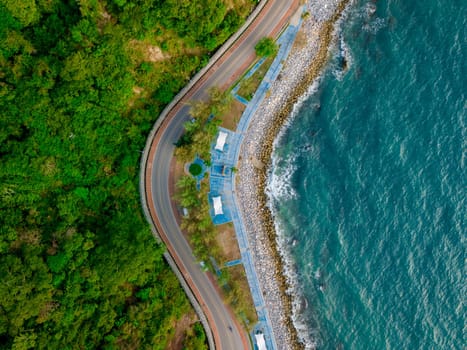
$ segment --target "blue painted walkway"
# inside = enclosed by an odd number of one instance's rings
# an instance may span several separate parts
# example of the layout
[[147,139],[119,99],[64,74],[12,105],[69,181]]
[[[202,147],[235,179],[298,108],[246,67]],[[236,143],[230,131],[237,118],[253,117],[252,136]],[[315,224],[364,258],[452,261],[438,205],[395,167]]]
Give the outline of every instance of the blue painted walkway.
[[[266,308],[259,282],[254,266],[246,231],[237,202],[235,191],[235,173],[231,170],[238,162],[241,144],[252,117],[265,97],[270,85],[277,77],[283,65],[282,63],[289,54],[294,40],[301,23],[301,18],[296,25],[289,25],[277,41],[280,47],[276,57],[250,102],[249,101],[235,132],[220,128],[224,132],[228,133],[226,144],[222,152],[215,150],[215,139],[211,149],[212,161],[211,169],[209,201],[211,206],[211,215],[213,215],[212,196],[221,196],[225,214],[225,219],[229,219],[233,222],[241,255],[241,262],[244,267],[258,317],[258,323],[255,327],[255,331],[260,331],[264,334],[267,350],[278,350],[274,337],[272,325]],[[252,75],[264,61],[259,60],[244,78]],[[218,216],[213,216],[213,223],[223,222]],[[239,84],[232,91],[236,96]]]
[[234,95],[233,95],[235,99],[236,99],[240,102],[245,105],[248,105],[249,103],[249,101],[241,96],[235,93]]
[[[232,169],[237,162],[236,158],[237,150],[241,145],[241,136],[234,132],[224,128],[219,128],[219,132],[223,132],[227,133],[226,141],[223,150],[221,151],[215,149],[217,138],[215,139],[211,145],[211,157],[210,180],[210,190],[209,195],[210,213],[214,223],[217,225],[226,223],[232,221],[232,215],[231,211],[234,206],[232,194],[233,190],[233,173]],[[213,201],[212,197],[220,196],[224,213],[220,215],[214,215]]]
[[224,266],[225,267],[230,267],[242,264],[242,263],[241,259],[236,259],[238,260],[233,260],[225,263]]
[[212,265],[215,271],[216,271],[216,275],[219,276],[221,275],[221,271],[217,263],[213,257],[211,255],[210,260]]

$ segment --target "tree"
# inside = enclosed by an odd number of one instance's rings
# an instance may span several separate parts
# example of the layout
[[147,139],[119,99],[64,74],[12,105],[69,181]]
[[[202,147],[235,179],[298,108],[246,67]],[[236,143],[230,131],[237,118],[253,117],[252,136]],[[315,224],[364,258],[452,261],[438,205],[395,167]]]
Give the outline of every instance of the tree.
[[273,39],[268,37],[264,37],[256,44],[255,49],[257,55],[261,57],[268,57],[276,54],[278,50],[278,46],[277,45]]
[[193,328],[188,330],[185,338],[183,344],[183,349],[190,350],[207,350],[208,348],[206,341],[206,337],[202,325],[199,323],[194,323]]
[[211,109],[209,104],[206,102],[197,100],[197,101],[192,102],[190,106],[190,115],[196,120],[197,120],[200,125],[204,124],[208,119],[211,113]]
[[198,192],[196,185],[196,180],[191,176],[182,176],[177,182],[176,187],[180,190],[177,194],[177,198],[178,198],[182,206],[189,209],[198,205],[199,205]]
[[186,163],[187,162],[192,162],[196,155],[196,148],[192,146],[192,142],[190,141],[190,142],[185,144],[181,144],[179,143],[175,149],[175,157],[179,159],[181,161]]
[[224,92],[217,87],[213,87],[208,90],[209,96],[209,101],[210,111],[212,115],[218,116],[226,113],[229,109],[233,100],[233,97],[228,90]]
[[[164,349],[172,333],[170,327],[190,306],[171,269],[163,260],[163,250],[155,241],[140,208],[138,185],[139,159],[149,130],[162,109],[208,59],[208,50],[222,42],[239,17],[246,17],[235,3],[227,10],[223,0],[162,1],[94,0],[67,1],[53,0],[1,0],[0,5],[0,60],[1,64],[0,101],[0,242],[0,349],[142,348]],[[167,48],[167,59],[155,62],[147,57],[148,46],[159,45],[168,40],[174,44]],[[208,106],[196,122],[187,126],[188,133],[204,132],[212,109]],[[181,152],[193,160],[196,149],[189,146],[191,135]],[[185,195],[184,202],[192,206],[200,200],[196,192]]]

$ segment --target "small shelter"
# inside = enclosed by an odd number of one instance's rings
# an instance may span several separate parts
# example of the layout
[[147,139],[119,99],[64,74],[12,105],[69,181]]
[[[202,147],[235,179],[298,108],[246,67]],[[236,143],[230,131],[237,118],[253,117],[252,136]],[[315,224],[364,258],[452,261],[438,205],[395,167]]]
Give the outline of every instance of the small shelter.
[[267,350],[265,342],[264,335],[263,333],[257,333],[256,335],[255,333],[255,337],[258,348],[258,350]]
[[217,215],[222,215],[223,213],[223,211],[221,197],[219,196],[215,197],[213,197],[214,214]]
[[220,131],[218,136],[217,139],[215,149],[221,151],[223,151],[226,140],[228,135],[226,132]]

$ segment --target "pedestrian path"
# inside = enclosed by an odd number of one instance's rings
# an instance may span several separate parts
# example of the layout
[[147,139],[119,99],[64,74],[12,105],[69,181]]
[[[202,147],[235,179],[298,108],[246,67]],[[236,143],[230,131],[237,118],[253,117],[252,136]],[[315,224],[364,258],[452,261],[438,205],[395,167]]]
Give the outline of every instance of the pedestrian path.
[[[226,134],[225,142],[221,150],[216,149],[216,139],[211,145],[210,187],[209,198],[210,210],[210,214],[215,225],[219,225],[232,221],[232,215],[231,211],[233,207],[233,198],[231,194],[233,191],[233,170],[236,163],[236,149],[240,147],[241,143],[241,136],[234,132],[224,128],[219,128],[219,134],[222,133]],[[220,197],[221,199],[223,213],[216,215],[214,208],[214,197]]]
[[235,99],[236,99],[240,102],[245,105],[248,105],[249,103],[249,101],[241,96],[235,93],[233,95]]
[[242,263],[241,259],[235,259],[237,260],[233,260],[225,263],[224,266],[225,267],[230,267],[242,264]]
[[[221,196],[223,205],[228,211],[229,218],[233,223],[241,255],[241,259],[237,261],[226,263],[225,266],[243,263],[258,318],[258,323],[254,328],[254,332],[262,332],[268,350],[278,350],[274,337],[273,329],[263,297],[260,285],[254,265],[247,234],[237,202],[235,191],[235,174],[233,170],[238,161],[244,135],[254,114],[265,97],[270,85],[278,76],[283,66],[283,62],[289,54],[301,23],[301,17],[285,29],[277,41],[280,46],[276,57],[250,102],[244,101],[247,106],[237,126],[236,132],[221,128],[220,131],[228,133],[223,151],[216,150],[214,142],[211,151],[210,191],[209,200],[212,208],[212,196]],[[243,78],[247,78],[253,74],[265,60],[261,58]],[[232,92],[236,98],[239,85],[238,83]],[[216,224],[216,216],[212,216],[214,224]],[[231,170],[226,172],[227,168]]]

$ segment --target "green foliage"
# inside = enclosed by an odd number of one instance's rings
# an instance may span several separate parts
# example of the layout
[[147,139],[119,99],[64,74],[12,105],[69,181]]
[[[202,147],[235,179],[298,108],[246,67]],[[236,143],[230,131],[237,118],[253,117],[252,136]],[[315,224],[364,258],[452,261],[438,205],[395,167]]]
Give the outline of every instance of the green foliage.
[[[139,158],[149,130],[162,109],[206,61],[208,50],[222,42],[239,24],[242,17],[236,8],[227,11],[223,1],[200,0],[185,2],[173,0],[112,1],[0,0],[0,106],[2,113],[0,121],[0,277],[0,336],[2,349],[78,349],[101,348],[164,349],[172,330],[171,325],[189,308],[189,304],[175,277],[162,259],[162,248],[156,244],[140,211],[138,186]],[[165,41],[173,43],[164,59],[158,61],[147,57],[147,51]],[[212,133],[213,125],[203,127]]]
[[216,231],[209,212],[208,194],[209,190],[209,186],[205,181],[201,182],[200,189],[196,188],[196,180],[190,176],[182,176],[177,183],[177,190],[176,199],[181,206],[188,209],[188,215],[183,217],[181,226],[188,234],[196,257],[201,260],[208,260],[210,256],[219,257],[219,247],[216,241]]
[[177,182],[176,186],[179,191],[177,195],[177,198],[182,207],[189,209],[194,208],[198,206],[200,201],[199,199],[198,192],[196,185],[196,179],[190,176],[182,176]]
[[225,285],[224,285],[223,289],[225,293],[226,301],[230,304],[237,315],[243,320],[249,320],[245,323],[246,329],[257,323],[257,316],[253,301],[251,296],[245,271],[243,266],[238,265],[228,269],[223,269],[221,277]]
[[271,56],[266,59],[256,71],[248,78],[242,80],[240,84],[240,88],[237,92],[238,95],[242,96],[248,100],[251,100],[262,81],[264,77],[268,71],[274,59],[274,56]]
[[268,57],[276,54],[278,49],[277,45],[273,39],[268,37],[264,37],[266,38],[263,38],[256,44],[255,49],[257,55],[261,57]]
[[[175,198],[182,207],[188,209],[188,215],[183,217],[181,226],[187,233],[195,255],[198,260],[203,261],[209,261],[211,256],[217,261],[225,261],[226,259],[222,254],[216,238],[218,232],[213,223],[209,211],[209,204],[208,199],[209,191],[209,187],[208,183],[203,181],[199,190],[196,186],[196,180],[191,176],[182,176],[177,183],[177,192]],[[256,314],[253,302],[251,298],[250,291],[243,267],[243,265],[227,269],[223,269],[221,275],[218,279],[219,285],[223,286],[224,291],[225,301],[231,305],[236,313],[249,320],[250,325],[257,323]],[[185,342],[186,349],[191,349],[197,347],[188,347]],[[198,343],[189,343],[193,346]],[[195,341],[192,336],[190,341]]]
[[202,171],[202,167],[198,164],[196,163],[192,163],[189,167],[189,171],[191,175],[196,176],[200,175]]
[[208,350],[207,340],[202,326],[200,323],[195,323],[192,328],[189,329],[185,337],[183,345],[183,350]]
[[53,272],[57,274],[62,271],[66,267],[69,260],[69,258],[66,253],[62,252],[55,255],[50,255],[46,258],[49,269]]
[[197,101],[192,104],[190,114],[194,119],[184,124],[185,129],[185,133],[177,143],[177,147],[175,153],[176,157],[183,162],[187,162],[193,160],[197,155],[206,161],[210,161],[210,145],[218,131],[218,127],[222,121],[219,117],[228,111],[232,102],[232,95],[227,91],[222,91],[214,87],[209,90],[209,100],[205,102],[203,101]]
[[173,31],[177,36],[182,38],[190,47],[199,45],[211,51],[221,44],[233,33],[237,30],[242,23],[242,19],[246,17],[254,5],[254,1],[248,1],[246,7],[241,8],[236,3],[233,9],[227,10],[226,1],[220,0],[201,0],[193,1],[163,0],[157,1],[145,0],[138,2],[138,6],[133,1],[122,0],[113,0],[111,6],[114,13],[118,15],[124,26],[130,29],[135,36],[145,35],[147,30],[158,27],[165,31]]
[[17,18],[23,26],[27,26],[35,22],[39,19],[40,15],[40,10],[39,10],[35,0],[24,0],[20,1],[10,0],[2,0],[0,3],[6,7],[13,17]]

